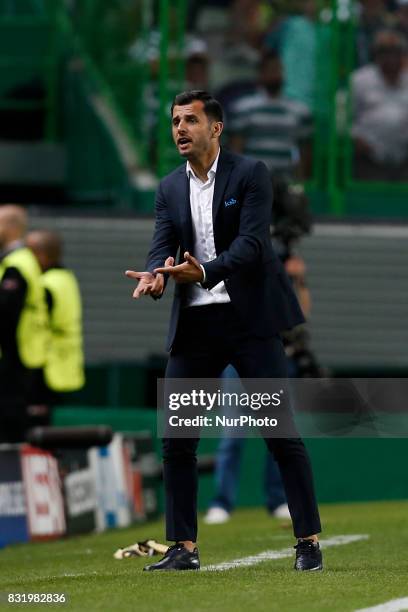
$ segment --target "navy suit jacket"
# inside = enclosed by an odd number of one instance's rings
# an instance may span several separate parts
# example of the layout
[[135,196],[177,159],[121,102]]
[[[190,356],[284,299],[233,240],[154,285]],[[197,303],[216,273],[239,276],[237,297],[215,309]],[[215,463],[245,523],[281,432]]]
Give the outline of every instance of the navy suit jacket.
[[[304,322],[304,318],[288,277],[271,244],[270,229],[272,202],[272,191],[270,175],[265,165],[261,162],[221,150],[216,171],[213,204],[213,224],[216,258],[208,262],[201,262],[207,275],[203,288],[210,289],[223,280],[232,303],[249,332],[258,337],[268,337]],[[159,182],[155,206],[156,220],[153,238],[145,269],[151,272],[157,267],[163,266],[167,256],[176,257],[179,250],[179,262],[185,261],[183,255],[186,250],[194,255],[194,244],[189,193],[189,182],[184,164]],[[166,349],[170,351],[176,335],[180,311],[185,303],[188,285],[176,284]]]

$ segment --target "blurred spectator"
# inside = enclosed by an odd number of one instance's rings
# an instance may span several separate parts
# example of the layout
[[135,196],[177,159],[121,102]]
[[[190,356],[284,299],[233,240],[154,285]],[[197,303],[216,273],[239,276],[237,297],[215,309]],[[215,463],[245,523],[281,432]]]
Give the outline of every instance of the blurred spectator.
[[387,12],[387,8],[384,0],[361,0],[358,6],[359,12],[358,19],[358,23],[356,31],[356,62],[358,67],[363,66],[373,61],[373,42],[378,32],[388,28],[391,24],[391,15]]
[[355,174],[357,178],[372,180],[406,180],[408,176],[408,72],[406,66],[406,42],[400,33],[389,31],[383,31],[377,34],[374,44],[374,63],[361,68],[354,72],[352,76],[353,116],[352,134],[355,147]]
[[207,45],[202,39],[190,36],[187,40],[185,50],[186,64],[185,68],[186,90],[209,90],[209,57]]
[[[176,80],[169,79],[167,84],[170,95],[168,112],[170,112],[171,99],[181,90],[209,90],[209,57],[207,43],[202,39],[192,35],[187,35],[184,48],[185,72],[185,81],[182,85]],[[159,115],[160,102],[159,95],[159,84],[157,79],[153,79],[146,85],[144,93],[144,106],[146,111],[143,123],[143,132],[146,140],[149,144],[149,149],[148,153],[150,161],[154,167],[157,162],[158,144],[157,140],[158,134],[158,128],[157,124]],[[154,65],[158,60],[159,55],[159,50],[154,51],[152,46],[150,58],[152,71],[154,71]]]
[[258,86],[255,92],[251,95],[244,97],[235,104],[228,129],[230,136],[230,145],[233,150],[259,159],[265,162],[272,173],[295,174],[300,178],[308,176],[310,165],[310,138],[312,131],[312,121],[310,113],[307,107],[301,103],[287,98],[281,94],[284,80],[281,62],[276,52],[269,52],[263,56],[259,66]]
[[408,0],[398,0],[398,4],[396,14],[396,29],[404,36],[407,41],[408,37]]
[[316,17],[316,4],[314,0],[298,0],[298,14],[280,20],[277,25],[265,38],[265,48],[275,51],[281,56],[285,77],[285,82],[283,92],[286,97],[304,103],[313,112],[315,101],[316,55],[317,38]]
[[261,50],[262,46],[262,37],[265,25],[263,18],[263,3],[259,0],[234,0],[231,5],[230,13],[231,17],[231,35],[236,42],[242,41],[254,49]]
[[225,123],[228,127],[233,107],[237,100],[244,96],[252,94],[256,90],[258,66],[261,58],[262,34],[261,6],[259,2],[249,2],[245,0],[237,0],[230,3],[229,16],[230,23],[229,30],[225,32],[222,49],[218,56],[213,56],[210,84],[216,91],[216,97],[223,106]]
[[40,410],[41,418],[36,418],[34,413],[31,425],[46,425],[49,421],[51,407],[61,399],[61,395],[81,389],[84,384],[84,358],[82,344],[82,308],[79,288],[74,272],[62,266],[62,242],[60,236],[54,232],[44,230],[29,232],[26,242],[37,258],[43,273],[41,279],[44,288],[49,317],[49,335],[45,363],[43,368],[37,377],[35,388],[31,397],[32,408],[31,412],[35,413],[34,407]]
[[[242,455],[246,438],[229,436],[226,430],[217,450],[214,479],[215,489],[215,494],[210,503],[209,508],[204,518],[204,522],[208,524],[221,524],[227,522],[236,504]],[[288,375],[294,378],[316,376],[320,374],[313,355],[308,348],[308,335],[304,326],[299,326],[290,332],[286,332],[283,336],[286,354],[288,358]],[[270,453],[266,453],[263,480],[267,512],[272,516],[279,519],[288,520],[290,516],[279,468],[274,458]],[[309,318],[311,307],[311,300],[310,293],[305,281],[306,266],[302,258],[292,253],[288,254],[284,262],[286,270],[292,281],[304,315]],[[244,389],[238,381],[238,373],[232,366],[228,366],[221,376],[224,380],[224,390],[232,393]],[[239,408],[236,405],[228,416],[237,416]],[[232,379],[233,383],[228,382]]]
[[262,43],[264,32],[264,22],[262,8],[262,2],[258,0],[233,0],[229,8],[227,25],[216,49],[210,42],[212,36],[207,34],[212,62],[211,65],[210,82],[213,89],[221,89],[234,82],[241,81],[255,80],[259,60],[261,55]]
[[[295,187],[275,178],[274,183],[273,232],[274,246],[292,282],[304,315],[309,319],[311,308],[311,295],[306,283],[306,265],[302,258],[296,254],[294,248],[301,238],[310,232],[312,225],[312,220],[309,210],[309,203],[300,186]],[[226,430],[217,450],[214,479],[215,483],[215,494],[211,501],[204,520],[208,524],[218,524],[227,522],[236,504],[239,480],[241,458],[246,438],[230,436]],[[322,376],[323,372],[309,347],[309,337],[306,326],[302,325],[282,334],[288,365],[288,376],[294,378]],[[279,519],[290,519],[285,493],[278,465],[271,453],[266,453],[263,481],[267,511],[272,516]],[[224,389],[231,393],[239,391],[239,387],[244,390],[238,379],[238,374],[232,366],[228,366],[223,373]],[[227,407],[228,416],[236,416],[239,412],[239,407],[233,405],[233,410]]]
[[18,442],[23,440],[28,424],[27,406],[36,372],[44,365],[47,337],[46,322],[47,318],[44,292],[41,282],[41,270],[37,260],[31,251],[24,244],[27,225],[26,211],[21,207],[14,205],[5,205],[0,207],[0,407],[0,442]]
[[213,10],[214,11],[220,11],[222,15],[230,5],[232,0],[205,0],[205,2],[202,0],[191,0],[188,4],[188,16],[187,23],[188,29],[197,29],[201,25],[200,20],[203,13]]
[[256,79],[244,79],[238,79],[227,84],[215,92],[215,96],[222,106],[224,111],[224,117],[225,133],[227,133],[231,118],[234,112],[234,107],[239,99],[243,98],[245,96],[251,95],[256,91],[257,85]]
[[190,3],[190,16],[188,20],[188,29],[206,42],[210,56],[211,79],[213,87],[217,87],[217,75],[220,77],[222,82],[225,77],[222,72],[218,72],[218,65],[222,60],[225,48],[225,41],[229,27],[230,15],[230,8],[231,0],[212,0],[204,2],[201,0],[194,0]]
[[[214,478],[215,492],[204,519],[205,524],[215,525],[227,522],[236,505],[242,456],[246,439],[242,437],[234,437],[230,435],[226,427],[217,449]],[[267,452],[265,456],[264,476],[263,481],[267,511],[272,516],[279,519],[290,519],[290,515],[279,467],[272,454]],[[233,366],[229,365],[222,374],[223,384],[223,391],[231,393],[245,392],[245,388],[239,380],[239,375]],[[241,414],[240,407],[235,405],[224,409],[224,414],[229,417],[235,417]]]

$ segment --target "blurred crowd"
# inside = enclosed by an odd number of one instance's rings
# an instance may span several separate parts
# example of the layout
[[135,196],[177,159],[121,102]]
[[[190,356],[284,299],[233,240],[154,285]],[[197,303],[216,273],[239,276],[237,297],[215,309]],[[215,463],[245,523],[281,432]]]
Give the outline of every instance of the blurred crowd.
[[[315,0],[296,0],[284,3],[262,0],[207,0],[189,2],[188,34],[184,51],[186,63],[186,89],[209,89],[222,103],[226,112],[225,142],[231,149],[263,159],[273,171],[294,173],[300,179],[310,177],[313,128],[313,118],[316,110],[317,66],[324,58],[318,56],[319,25],[329,21],[331,3],[320,3]],[[354,69],[350,77],[351,98],[349,124],[354,146],[353,170],[355,178],[392,181],[408,179],[408,75],[407,66],[408,0],[362,0],[354,5]],[[137,41],[129,49],[130,56],[147,59],[155,73],[159,56],[160,35],[158,30],[152,30],[147,45]],[[154,134],[155,112],[158,107],[157,93],[149,89],[146,107],[150,110],[150,134]]]
[[[273,170],[280,169],[285,165],[285,155],[289,157],[300,178],[310,177],[312,120],[316,102],[316,79],[318,32],[318,22],[326,17],[322,11],[318,11],[315,0],[305,0],[292,4],[293,14],[274,16],[268,12],[269,3],[235,0],[221,7],[219,2],[196,8],[195,29],[206,43],[208,51],[206,59],[202,54],[201,84],[214,87],[227,109],[227,132],[231,148],[264,159]],[[351,134],[354,144],[353,175],[359,180],[408,180],[408,77],[407,64],[408,0],[388,3],[384,0],[363,0],[357,5],[354,68],[350,79],[351,107]],[[192,85],[200,86],[200,80],[192,79],[191,67],[186,74]]]
[[[302,180],[311,177],[314,120],[328,102],[329,82],[337,69],[342,78],[350,69],[348,57],[336,57],[329,34],[333,3],[328,0],[187,0],[187,10],[185,43],[182,52],[179,43],[183,27],[180,14],[181,3],[169,3],[169,75],[167,81],[168,94],[171,98],[181,89],[176,66],[182,56],[186,67],[184,89],[207,89],[220,100],[225,110],[224,144],[236,151],[261,158],[273,172],[291,174]],[[353,28],[340,31],[340,37],[353,39],[352,71],[348,78],[350,98],[347,133],[353,141],[351,160],[353,177],[365,180],[408,181],[408,73],[407,68],[408,0],[358,0],[350,3]],[[151,166],[157,169],[159,97],[159,66],[161,38],[158,0],[136,3],[125,0],[95,0],[86,4],[76,0],[65,0],[65,7],[98,65],[104,66],[109,76],[116,61],[118,75],[123,65],[133,64],[132,79],[122,82],[123,91],[117,93],[143,144]],[[44,138],[46,87],[38,75],[6,89],[4,95],[6,103],[0,114],[0,138],[4,140],[39,140]],[[33,102],[33,108],[22,114],[17,108],[25,99]],[[324,142],[324,135],[318,133],[319,142]],[[114,79],[111,84],[113,88],[119,84]]]

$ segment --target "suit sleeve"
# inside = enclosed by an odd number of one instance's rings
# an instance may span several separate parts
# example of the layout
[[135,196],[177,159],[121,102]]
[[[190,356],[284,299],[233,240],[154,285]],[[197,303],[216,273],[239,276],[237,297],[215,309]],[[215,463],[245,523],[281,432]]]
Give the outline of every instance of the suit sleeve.
[[[148,255],[145,269],[151,273],[156,268],[164,265],[165,260],[170,256],[175,258],[179,245],[173,222],[169,214],[167,205],[161,183],[156,194],[155,209],[155,227],[150,249]],[[165,275],[165,283],[167,285],[168,275]]]
[[257,162],[253,169],[242,204],[238,236],[233,241],[228,250],[221,253],[212,261],[203,264],[206,280],[202,284],[203,288],[210,289],[243,267],[260,261],[263,246],[265,239],[269,234],[269,227],[271,215],[272,197],[272,189],[270,175],[265,165],[261,162]]

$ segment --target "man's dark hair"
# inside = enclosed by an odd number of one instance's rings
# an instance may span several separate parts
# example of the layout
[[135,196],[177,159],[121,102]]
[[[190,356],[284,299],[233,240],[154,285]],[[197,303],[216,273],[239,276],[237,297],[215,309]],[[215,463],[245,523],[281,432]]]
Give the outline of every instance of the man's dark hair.
[[197,100],[203,102],[204,107],[204,111],[208,118],[218,122],[223,122],[223,112],[221,104],[210,94],[208,92],[201,90],[191,90],[178,94],[174,99],[171,108],[171,115],[173,115],[173,110],[175,106],[185,106]]

